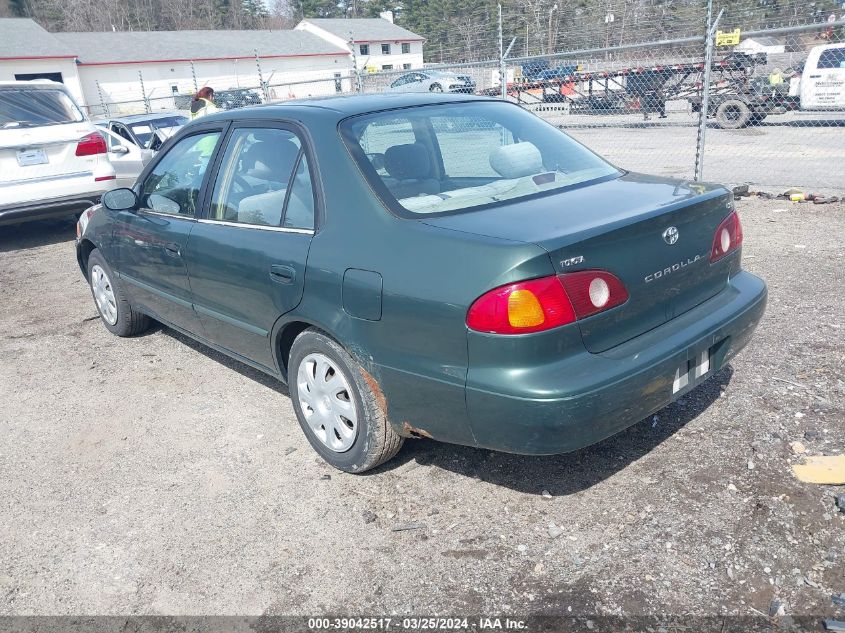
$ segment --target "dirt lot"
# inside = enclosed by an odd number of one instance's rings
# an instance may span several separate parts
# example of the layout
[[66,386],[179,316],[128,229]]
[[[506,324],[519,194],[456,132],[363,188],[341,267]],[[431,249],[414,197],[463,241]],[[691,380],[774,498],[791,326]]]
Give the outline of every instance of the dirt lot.
[[[809,454],[834,454],[845,449],[845,206],[752,201],[738,203],[745,229],[745,266],[769,282],[770,307],[753,343],[726,369],[678,403],[599,445],[564,456],[533,459],[420,441],[409,441],[396,460],[364,477],[338,473],[317,459],[300,431],[285,389],[270,379],[160,327],[137,339],[117,339],[98,322],[92,298],[76,267],[70,223],[41,223],[0,231],[0,614],[263,614],[375,613],[770,614],[845,615],[830,596],[845,590],[845,513],[837,511],[833,495],[845,489],[800,483],[789,469],[798,459],[789,442],[801,441]],[[425,524],[416,530],[392,531],[408,521]]]

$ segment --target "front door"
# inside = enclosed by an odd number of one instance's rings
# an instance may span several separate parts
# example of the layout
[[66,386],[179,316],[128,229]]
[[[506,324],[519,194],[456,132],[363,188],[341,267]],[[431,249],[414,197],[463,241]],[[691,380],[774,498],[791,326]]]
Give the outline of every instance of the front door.
[[109,160],[115,170],[117,188],[125,187],[132,188],[136,180],[152,156],[152,151],[142,149],[133,143],[124,139],[110,130],[100,129],[101,134],[105,137],[109,154]]
[[299,303],[303,292],[306,260],[315,225],[315,200],[309,163],[302,139],[295,131],[280,124],[264,125],[242,123],[231,130],[216,174],[211,196],[207,198],[207,213],[198,220],[191,233],[187,251],[187,266],[196,309],[209,339],[218,345],[252,362],[272,369],[274,365],[270,334],[277,319]]
[[140,204],[137,211],[120,213],[116,223],[114,236],[118,257],[118,272],[133,300],[141,309],[166,323],[201,335],[202,330],[193,308],[185,261],[188,238],[195,223],[198,202],[210,161],[223,129],[202,131],[182,139],[167,151],[138,186]]

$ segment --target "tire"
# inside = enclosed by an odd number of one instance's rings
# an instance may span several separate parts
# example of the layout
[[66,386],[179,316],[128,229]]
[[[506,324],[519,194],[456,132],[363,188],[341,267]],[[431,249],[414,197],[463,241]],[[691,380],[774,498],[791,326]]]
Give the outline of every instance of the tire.
[[721,103],[716,110],[716,120],[719,127],[723,129],[738,129],[746,127],[751,120],[752,114],[747,104],[739,99],[728,99]]
[[310,328],[302,332],[292,344],[288,366],[288,384],[297,418],[311,446],[329,464],[340,470],[351,473],[361,473],[376,467],[396,456],[405,439],[397,434],[386,418],[385,401],[372,377],[335,341],[319,330]]
[[127,298],[116,276],[97,248],[90,252],[88,260],[88,277],[89,283],[97,310],[102,322],[111,333],[121,337],[133,336],[141,333],[148,329],[150,324],[149,317],[135,310]]
[[431,92],[440,93],[444,92],[442,87],[439,83],[435,83],[430,86],[429,91]]

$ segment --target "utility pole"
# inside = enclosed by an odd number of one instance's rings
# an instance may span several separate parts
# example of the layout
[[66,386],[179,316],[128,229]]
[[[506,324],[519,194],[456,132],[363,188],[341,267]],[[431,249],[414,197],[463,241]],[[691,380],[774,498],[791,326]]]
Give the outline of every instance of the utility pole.
[[549,12],[548,25],[548,33],[547,54],[551,55],[553,52],[553,40],[552,19],[554,12],[558,10],[558,5],[555,3]]

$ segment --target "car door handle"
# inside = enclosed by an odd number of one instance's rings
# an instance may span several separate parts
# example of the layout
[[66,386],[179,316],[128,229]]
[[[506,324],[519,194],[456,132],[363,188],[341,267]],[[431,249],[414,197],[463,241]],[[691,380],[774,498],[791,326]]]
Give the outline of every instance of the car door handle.
[[289,284],[294,282],[296,275],[295,269],[290,266],[284,265],[271,265],[270,270],[270,276],[272,280],[280,283]]
[[164,247],[167,254],[174,257],[178,257],[181,256],[181,252],[180,245],[176,243],[167,243]]

